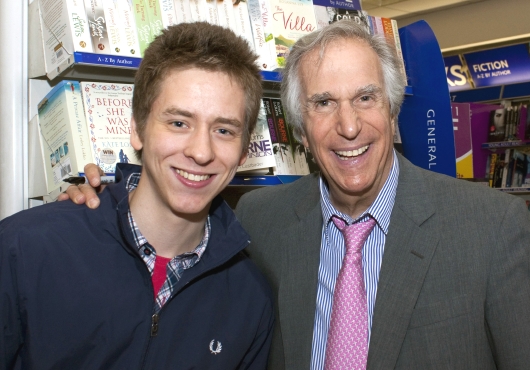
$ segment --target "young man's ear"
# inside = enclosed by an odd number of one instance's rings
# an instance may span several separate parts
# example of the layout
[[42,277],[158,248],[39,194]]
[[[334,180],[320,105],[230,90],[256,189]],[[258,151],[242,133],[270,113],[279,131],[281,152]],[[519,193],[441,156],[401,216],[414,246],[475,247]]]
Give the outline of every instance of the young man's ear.
[[246,161],[248,156],[248,145],[243,151],[239,162],[239,166],[243,165]]
[[131,122],[131,132],[130,141],[131,145],[136,151],[140,151],[143,147],[143,144],[141,139],[137,131],[136,123],[134,117],[132,117]]

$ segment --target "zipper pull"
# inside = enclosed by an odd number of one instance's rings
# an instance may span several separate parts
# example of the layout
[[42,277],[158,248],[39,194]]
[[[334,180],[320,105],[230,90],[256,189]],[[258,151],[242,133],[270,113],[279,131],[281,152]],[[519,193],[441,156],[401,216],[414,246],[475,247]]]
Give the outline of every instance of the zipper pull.
[[154,314],[152,317],[151,332],[151,337],[157,336],[158,330],[158,322],[159,318],[158,314]]

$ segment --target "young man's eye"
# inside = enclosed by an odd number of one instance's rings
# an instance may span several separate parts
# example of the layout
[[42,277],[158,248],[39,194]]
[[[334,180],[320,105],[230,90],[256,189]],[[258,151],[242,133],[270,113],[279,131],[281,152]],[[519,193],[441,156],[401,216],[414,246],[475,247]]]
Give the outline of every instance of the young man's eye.
[[230,135],[232,132],[231,131],[227,129],[222,128],[217,130],[219,131],[218,132],[223,135]]
[[173,126],[178,127],[183,127],[186,125],[183,122],[179,121],[173,121],[172,124]]

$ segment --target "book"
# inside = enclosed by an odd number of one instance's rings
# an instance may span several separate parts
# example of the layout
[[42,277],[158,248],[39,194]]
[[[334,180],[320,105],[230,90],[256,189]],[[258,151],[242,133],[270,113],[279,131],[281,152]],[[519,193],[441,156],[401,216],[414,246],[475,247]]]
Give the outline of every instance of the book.
[[496,142],[503,141],[505,137],[505,130],[506,108],[499,108],[491,111],[490,114],[489,123],[488,142]]
[[274,157],[275,157],[275,166],[273,170],[274,175],[288,173],[288,169],[287,164],[283,159],[283,155],[281,150],[279,141],[275,126],[274,119],[272,102],[270,98],[262,98],[264,109],[266,119],[269,130],[269,134],[271,139],[271,143]]
[[153,39],[152,37],[150,25],[148,15],[146,3],[142,0],[132,0],[134,19],[135,19],[136,29],[139,46],[140,56],[143,57],[145,50]]
[[161,33],[164,28],[160,8],[159,0],[144,0],[146,13],[150,31],[150,43],[157,36]]
[[270,20],[270,11],[268,5],[268,0],[247,0],[249,13],[254,41],[255,50],[259,57],[257,62],[262,70],[273,70],[278,67],[276,59],[276,49],[274,39],[272,32],[272,24]]
[[247,0],[234,0],[233,10],[235,15],[237,31],[237,34],[246,40],[254,50],[254,41],[252,33],[252,29],[250,19]]
[[513,169],[510,187],[522,187],[525,181],[527,173],[527,158],[526,160],[527,155],[518,149],[514,149],[513,154]]
[[501,188],[503,188],[510,187],[511,183],[511,179],[513,168],[513,156],[512,158],[513,149],[509,148],[505,149],[504,156],[504,161],[502,173],[502,177]]
[[193,21],[202,21],[207,22],[211,24],[218,24],[217,7],[216,0],[190,0],[190,5],[191,13]]
[[101,0],[104,11],[107,31],[109,39],[109,53],[116,55],[123,55],[132,56],[133,54],[129,51],[130,49],[127,45],[123,21],[122,22],[122,10],[117,6],[121,0]]
[[107,24],[104,7],[103,0],[84,0],[89,27],[94,53],[107,54],[113,54],[110,44],[107,28]]
[[190,1],[188,0],[174,0],[174,4],[176,19],[176,24],[192,22],[192,19],[190,5]]
[[251,171],[255,174],[258,169],[263,174],[272,174],[272,168],[276,166],[268,124],[263,101],[262,101],[256,126],[251,134],[246,162],[237,169],[238,172]]
[[140,164],[130,143],[133,84],[125,84],[94,82],[81,82],[81,88],[88,131],[88,137],[91,143],[91,152],[95,162],[106,173],[111,174],[115,172],[115,167],[118,162]]
[[133,5],[132,0],[120,0],[116,3],[118,4],[118,9],[122,24],[122,30],[124,37],[124,44],[127,49],[128,55],[139,57],[143,56],[142,55],[138,35],[134,9]]
[[288,55],[291,48],[299,38],[312,32],[317,29],[316,19],[314,12],[312,0],[270,0],[272,15],[271,19],[273,36],[275,41],[277,63],[279,67],[285,67],[285,60]]
[[496,153],[491,153],[488,160],[488,183],[490,187],[494,187],[495,171],[496,170],[498,154]]
[[159,5],[163,28],[166,28],[173,25],[177,24],[176,12],[175,7],[173,0],[159,0]]
[[45,66],[46,72],[52,71],[75,52],[93,52],[91,33],[83,0],[39,0],[38,4],[41,17],[40,18],[44,48]]
[[44,161],[44,169],[46,181],[47,194],[59,188],[64,178],[71,176],[78,176],[86,164],[93,162],[87,130],[79,82],[66,80],[61,82],[52,89],[38,105],[38,114],[41,148]]
[[216,3],[217,7],[218,25],[227,28],[231,29],[234,33],[238,33],[233,2],[232,0],[217,0]]
[[[297,175],[291,144],[289,138],[289,134],[282,107],[281,100],[279,99],[271,98],[272,106],[272,110],[278,142],[279,143],[278,148],[283,166],[277,169],[278,173],[276,174],[289,175]],[[280,173],[280,168],[285,172]]]
[[324,0],[313,0],[313,5],[317,27],[318,30],[334,22],[344,19],[351,19],[364,26],[370,32],[368,14],[360,8],[360,4],[354,2],[346,1]]

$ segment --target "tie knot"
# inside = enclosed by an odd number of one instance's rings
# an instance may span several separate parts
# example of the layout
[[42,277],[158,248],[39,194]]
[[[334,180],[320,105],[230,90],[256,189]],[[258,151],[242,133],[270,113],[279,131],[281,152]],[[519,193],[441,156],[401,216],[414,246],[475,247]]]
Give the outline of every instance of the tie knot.
[[346,253],[357,253],[361,251],[363,246],[371,231],[375,225],[375,220],[371,217],[367,220],[363,222],[358,222],[348,226],[342,219],[336,216],[333,216],[332,219],[334,223],[337,227],[342,233],[345,241]]

